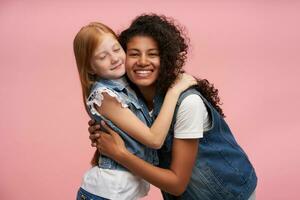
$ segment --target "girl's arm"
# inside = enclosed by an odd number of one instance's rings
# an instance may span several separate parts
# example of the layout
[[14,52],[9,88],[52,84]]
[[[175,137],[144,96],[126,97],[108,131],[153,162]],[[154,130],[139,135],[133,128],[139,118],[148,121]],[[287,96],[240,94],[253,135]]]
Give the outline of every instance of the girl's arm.
[[169,89],[165,97],[162,107],[158,116],[153,124],[150,128],[139,119],[130,109],[126,108],[122,108],[120,103],[113,97],[112,97],[106,93],[102,93],[104,98],[100,107],[97,107],[97,111],[106,118],[111,120],[112,122],[129,135],[138,141],[147,146],[152,148],[159,149],[163,145],[165,138],[167,134],[172,121],[173,115],[176,105],[178,99],[181,92],[182,92],[192,85],[196,84],[196,80],[191,76],[184,73],[181,78],[177,81],[173,87]]
[[198,149],[198,139],[178,139],[174,138],[172,149],[172,159],[170,169],[165,169],[154,166],[144,161],[138,157],[128,152],[124,145],[123,141],[119,135],[103,123],[103,127],[110,133],[101,132],[98,142],[97,148],[101,151],[101,153],[110,157],[115,160],[122,165],[127,168],[135,174],[141,177],[157,187],[173,195],[178,196],[182,194],[185,190],[190,178],[196,157]]

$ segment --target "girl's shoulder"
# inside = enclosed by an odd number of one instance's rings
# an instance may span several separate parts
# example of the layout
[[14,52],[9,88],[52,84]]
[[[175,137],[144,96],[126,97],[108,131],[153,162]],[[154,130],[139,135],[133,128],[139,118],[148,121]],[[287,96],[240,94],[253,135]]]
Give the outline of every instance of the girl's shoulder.
[[90,93],[91,93],[99,88],[105,88],[112,89],[109,87],[110,86],[106,84],[98,81],[97,81],[93,83],[91,87]]
[[128,86],[128,83],[126,78],[124,77],[117,79],[99,79],[94,83],[92,88],[104,87],[108,88],[112,90],[119,91],[121,91]]
[[93,98],[96,96],[100,95],[104,92],[108,93],[109,95],[114,97],[117,96],[118,96],[119,91],[117,86],[112,83],[106,84],[108,83],[98,81],[92,84],[91,88],[88,99]]
[[92,87],[89,95],[86,102],[88,107],[93,108],[94,108],[95,103],[99,108],[102,104],[102,102],[104,98],[104,93],[116,99],[122,106],[123,107],[128,107],[126,100],[123,95],[120,94],[115,88],[110,85],[104,84],[101,82],[95,82]]

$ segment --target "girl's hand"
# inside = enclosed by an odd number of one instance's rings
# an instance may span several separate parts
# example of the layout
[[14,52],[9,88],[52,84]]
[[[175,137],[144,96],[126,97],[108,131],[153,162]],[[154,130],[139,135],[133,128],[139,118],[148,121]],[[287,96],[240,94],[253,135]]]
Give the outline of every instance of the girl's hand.
[[119,134],[114,131],[109,127],[106,125],[104,121],[101,121],[101,127],[104,128],[105,132],[100,131],[100,136],[97,140],[97,148],[101,153],[102,154],[111,158],[116,161],[121,157],[122,153],[125,153],[127,150],[125,146],[125,144],[121,137],[120,138]]
[[175,81],[175,83],[168,89],[170,90],[176,93],[176,94],[180,94],[181,93],[190,87],[197,84],[197,80],[192,76],[186,73],[181,73],[183,74],[179,74],[179,75]]
[[92,147],[96,147],[98,145],[96,144],[98,137],[99,139],[100,133],[100,125],[98,124],[96,124],[95,120],[91,119],[91,121],[90,119],[88,123],[89,127],[88,130],[90,134],[89,137],[89,138],[91,141],[91,145]]

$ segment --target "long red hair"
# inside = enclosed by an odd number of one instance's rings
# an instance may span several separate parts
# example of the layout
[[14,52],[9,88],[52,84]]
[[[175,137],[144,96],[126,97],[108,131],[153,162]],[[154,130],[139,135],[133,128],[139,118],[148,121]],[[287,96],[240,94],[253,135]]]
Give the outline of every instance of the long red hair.
[[[97,47],[101,42],[101,36],[106,34],[110,34],[114,36],[117,41],[117,36],[112,29],[105,25],[101,23],[97,22],[92,22],[87,25],[82,27],[75,37],[73,43],[73,48],[80,79],[82,90],[84,106],[87,110],[86,104],[86,100],[90,92],[91,87],[95,80],[95,75],[92,74],[91,62],[94,52]],[[97,165],[100,155],[98,151],[96,151],[91,162],[93,166]]]

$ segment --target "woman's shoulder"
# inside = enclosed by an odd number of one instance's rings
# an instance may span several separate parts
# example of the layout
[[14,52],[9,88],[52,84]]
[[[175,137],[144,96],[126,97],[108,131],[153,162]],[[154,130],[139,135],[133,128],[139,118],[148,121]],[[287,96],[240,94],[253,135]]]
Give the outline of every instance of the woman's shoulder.
[[178,100],[178,104],[181,104],[187,97],[191,96],[193,96],[189,98],[191,99],[194,99],[194,102],[196,98],[197,99],[203,101],[202,98],[202,96],[200,92],[194,88],[192,88],[194,87],[190,88],[181,93],[180,96]]
[[187,96],[185,96],[182,100],[179,106],[179,112],[190,113],[199,112],[197,111],[205,112],[206,110],[205,105],[202,99],[199,95],[195,94],[191,94]]

